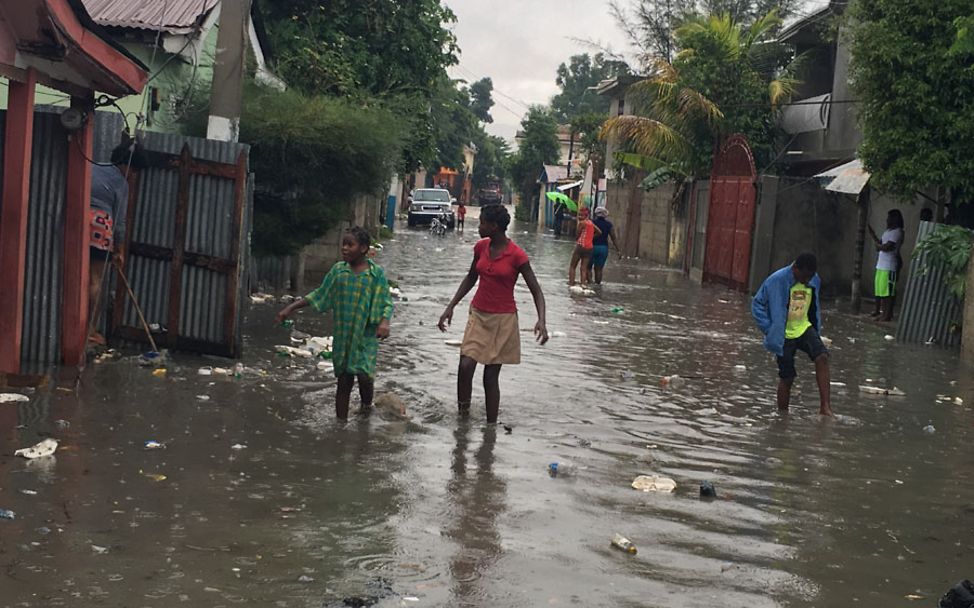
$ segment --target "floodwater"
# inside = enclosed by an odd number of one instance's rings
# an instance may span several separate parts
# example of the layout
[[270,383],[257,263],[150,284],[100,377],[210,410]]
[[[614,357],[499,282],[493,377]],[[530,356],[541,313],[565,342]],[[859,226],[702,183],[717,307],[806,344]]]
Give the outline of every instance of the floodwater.
[[[40,389],[27,404],[0,404],[0,507],[17,512],[15,521],[0,520],[0,606],[85,606],[453,606],[488,607],[588,606],[733,607],[929,606],[957,580],[974,576],[971,523],[974,517],[973,376],[949,352],[885,341],[887,330],[826,308],[826,335],[833,339],[832,378],[849,386],[834,393],[835,420],[820,420],[811,363],[801,360],[791,414],[781,415],[773,408],[775,369],[750,322],[747,297],[720,288],[692,286],[680,273],[612,259],[598,296],[571,298],[564,283],[571,242],[515,229],[512,237],[528,251],[546,293],[549,331],[561,332],[542,348],[523,333],[523,364],[502,370],[502,427],[486,428],[479,379],[470,420],[459,420],[455,412],[456,349],[443,341],[462,337],[467,305],[462,304],[447,336],[436,331],[436,320],[468,267],[476,220],[466,234],[436,238],[402,228],[379,257],[391,278],[399,279],[408,301],[398,304],[391,338],[380,353],[378,392],[393,391],[409,405],[408,423],[375,414],[340,425],[333,418],[333,379],[305,361],[277,358],[272,345],[288,342],[287,331],[270,325],[277,304],[256,305],[248,312],[245,365],[253,369],[240,379],[197,375],[197,367],[222,363],[178,354],[164,380],[126,360],[89,367],[78,390]],[[11,454],[50,434],[62,440],[54,459],[30,463]],[[636,492],[629,484],[639,474],[667,475],[679,484],[672,494]],[[905,390],[906,398],[861,395],[856,386],[868,381]],[[536,319],[528,290],[518,285],[522,329],[530,330]],[[304,311],[297,328],[319,335],[327,331],[327,321]],[[550,478],[545,466],[567,460],[580,468],[575,477]],[[617,531],[638,545],[636,556],[609,547]],[[698,487],[703,480],[714,483],[719,498],[702,502]],[[682,386],[661,388],[662,375],[685,376]],[[962,398],[963,404],[937,402],[937,395]],[[163,442],[166,449],[145,450],[146,440]]]

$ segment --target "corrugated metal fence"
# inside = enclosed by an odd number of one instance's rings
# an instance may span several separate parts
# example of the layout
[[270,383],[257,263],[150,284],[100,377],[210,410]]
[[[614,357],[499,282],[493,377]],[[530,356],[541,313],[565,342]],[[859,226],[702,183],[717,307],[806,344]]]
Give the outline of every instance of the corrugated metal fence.
[[[23,330],[21,352],[21,371],[26,374],[40,373],[60,359],[64,219],[66,192],[67,157],[69,141],[67,132],[60,124],[59,115],[60,109],[38,107],[34,118],[27,233]],[[98,112],[96,116],[94,154],[97,161],[107,160],[114,145],[118,142],[122,121],[119,115]],[[6,111],[0,111],[0,166],[2,166],[2,148]]]
[[[249,170],[249,147],[242,144],[165,134],[147,133],[143,142],[151,167],[138,172],[130,200],[125,271],[148,323],[160,326],[155,339],[160,346],[235,357],[240,355],[240,306],[245,290],[243,270],[248,256],[253,183]],[[144,341],[144,331],[123,285],[118,285],[113,313],[113,334],[126,339]]]
[[[897,339],[902,342],[915,343],[924,343],[931,341],[942,346],[952,348],[960,346],[961,334],[957,329],[961,316],[962,302],[952,295],[944,281],[945,271],[942,266],[932,266],[924,273],[927,263],[927,255],[915,253],[910,262],[909,280],[905,290],[897,332]],[[931,222],[921,222],[918,231],[917,244],[936,230],[938,224]]]

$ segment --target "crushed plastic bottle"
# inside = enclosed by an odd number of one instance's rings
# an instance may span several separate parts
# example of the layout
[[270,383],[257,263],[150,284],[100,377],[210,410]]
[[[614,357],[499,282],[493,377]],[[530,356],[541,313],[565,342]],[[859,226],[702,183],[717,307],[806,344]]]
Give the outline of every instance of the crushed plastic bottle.
[[5,509],[0,509],[0,519],[7,520],[15,520],[16,516],[15,512]]
[[624,312],[624,308],[620,306],[615,306],[610,309],[611,314],[621,314]]
[[924,427],[923,428],[923,432],[927,434],[933,434],[937,431],[933,425],[928,425]]
[[633,555],[637,554],[637,547],[627,538],[616,532],[611,541],[611,545],[616,548]]
[[233,369],[233,374],[234,378],[239,379],[243,377],[245,370],[244,366],[241,362],[237,362]]
[[577,467],[572,463],[561,461],[563,462],[553,462],[549,464],[547,468],[550,476],[553,477],[567,477],[575,475],[577,472]]

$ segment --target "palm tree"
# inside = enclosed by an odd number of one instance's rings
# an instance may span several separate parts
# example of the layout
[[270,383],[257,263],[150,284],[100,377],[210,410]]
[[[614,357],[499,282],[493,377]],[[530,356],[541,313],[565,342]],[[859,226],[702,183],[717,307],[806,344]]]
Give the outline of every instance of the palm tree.
[[787,53],[773,38],[782,22],[773,10],[746,29],[726,15],[693,15],[674,32],[679,49],[673,63],[658,58],[651,64],[648,77],[630,88],[635,115],[610,118],[603,126],[602,137],[613,136],[627,143],[628,150],[619,160],[651,172],[643,187],[654,187],[672,177],[690,177],[709,174],[714,139],[728,132],[742,131],[760,145],[770,144],[773,137],[775,110],[779,104],[791,98],[798,82],[792,75],[797,65],[796,60],[784,66]]

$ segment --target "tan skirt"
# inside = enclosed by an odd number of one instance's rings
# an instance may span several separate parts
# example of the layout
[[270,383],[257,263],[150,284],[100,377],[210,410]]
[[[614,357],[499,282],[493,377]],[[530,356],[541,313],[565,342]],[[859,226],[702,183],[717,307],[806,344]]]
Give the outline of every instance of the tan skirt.
[[508,364],[520,364],[520,339],[517,313],[487,313],[471,307],[461,347],[461,355],[474,359],[477,363],[485,365]]

